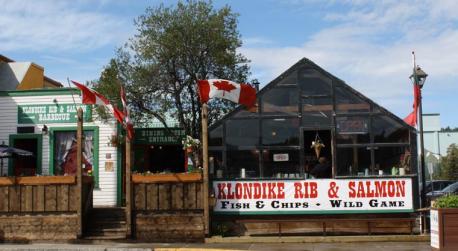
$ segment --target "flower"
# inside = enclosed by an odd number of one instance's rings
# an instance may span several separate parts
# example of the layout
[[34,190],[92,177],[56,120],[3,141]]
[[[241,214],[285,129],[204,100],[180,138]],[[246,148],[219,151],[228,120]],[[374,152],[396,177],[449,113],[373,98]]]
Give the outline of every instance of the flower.
[[192,148],[198,147],[200,145],[200,141],[197,139],[192,138],[190,135],[187,135],[185,139],[183,141],[182,139],[183,149]]

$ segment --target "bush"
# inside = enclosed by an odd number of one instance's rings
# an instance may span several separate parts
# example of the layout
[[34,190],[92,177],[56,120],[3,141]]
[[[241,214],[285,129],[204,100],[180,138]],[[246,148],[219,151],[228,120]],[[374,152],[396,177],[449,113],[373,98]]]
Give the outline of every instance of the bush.
[[437,208],[458,208],[458,195],[447,195],[437,199],[434,204],[434,207]]

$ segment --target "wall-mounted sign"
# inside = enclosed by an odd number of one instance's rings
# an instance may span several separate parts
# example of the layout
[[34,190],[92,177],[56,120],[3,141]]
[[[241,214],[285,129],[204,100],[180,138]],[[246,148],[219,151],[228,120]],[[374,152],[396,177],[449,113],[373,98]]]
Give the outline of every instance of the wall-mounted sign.
[[276,162],[280,162],[289,161],[289,154],[287,153],[284,153],[280,154],[273,154],[273,161]]
[[87,121],[91,121],[92,115],[92,110],[90,105],[61,104],[44,104],[40,105],[18,105],[18,124],[35,124],[58,123],[77,123],[77,110],[80,106],[83,110],[83,120],[87,122]]
[[356,117],[345,117],[341,118],[338,118],[336,121],[337,132],[341,134],[367,134],[368,132],[368,123],[366,118]]
[[411,179],[394,178],[390,179],[349,179],[289,180],[281,181],[277,180],[265,181],[213,181],[213,187],[217,201],[213,212],[220,214],[283,214],[287,212],[293,214],[316,214],[333,212],[334,213],[370,213],[374,211],[401,212],[413,212],[412,185]]
[[439,215],[437,210],[430,210],[430,243],[431,247],[439,249],[440,248],[439,235]]
[[180,128],[169,128],[170,131],[168,131],[164,128],[139,128],[135,130],[135,138],[134,143],[139,144],[181,144],[182,139],[185,137],[185,131]]

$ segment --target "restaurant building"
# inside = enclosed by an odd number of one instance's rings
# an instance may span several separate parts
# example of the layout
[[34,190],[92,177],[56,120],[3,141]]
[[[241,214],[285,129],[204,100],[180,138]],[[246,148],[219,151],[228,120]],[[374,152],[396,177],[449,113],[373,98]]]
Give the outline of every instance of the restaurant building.
[[[416,160],[416,133],[415,129],[393,114],[309,60],[303,58],[257,93],[257,107],[247,110],[241,106],[210,127],[209,138],[210,172],[215,200],[212,223],[229,225],[231,230],[240,234],[251,234],[306,231],[332,232],[383,233],[409,233],[415,230],[415,212],[419,201]],[[327,170],[325,175],[317,175],[314,169],[320,160]]]

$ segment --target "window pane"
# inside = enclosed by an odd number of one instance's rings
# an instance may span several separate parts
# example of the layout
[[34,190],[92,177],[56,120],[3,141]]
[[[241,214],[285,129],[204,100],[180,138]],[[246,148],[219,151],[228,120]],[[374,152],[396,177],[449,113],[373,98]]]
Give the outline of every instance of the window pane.
[[370,104],[365,101],[350,91],[349,89],[341,87],[336,87],[336,94],[335,92],[336,98],[336,112],[369,112],[370,110]]
[[281,178],[298,178],[302,177],[302,172],[300,167],[299,152],[298,150],[263,150],[263,164],[264,162],[263,171],[264,177]]
[[219,125],[219,126],[213,129],[209,132],[208,140],[209,142],[209,146],[221,146],[222,144],[223,130],[222,125]]
[[220,151],[209,151],[209,174],[213,176],[211,177],[218,178],[223,178],[225,174],[228,171],[224,169],[223,163],[222,152]]
[[[77,154],[76,131],[65,131],[63,132],[54,132],[54,175],[76,175],[76,152]],[[84,131],[83,154],[83,169],[86,174],[89,170],[93,171],[94,157],[94,135],[93,131]]]
[[368,125],[369,117],[364,117],[346,116],[344,117],[336,117],[337,139],[337,144],[349,144],[362,143],[366,143],[370,142],[370,137],[368,131]]
[[233,117],[240,118],[245,117],[254,118],[258,116],[259,114],[258,115],[259,106],[257,104],[253,107],[248,109],[249,110],[245,109],[245,108],[238,111],[233,114]]
[[330,95],[331,93],[332,80],[318,71],[314,69],[300,69],[299,74],[299,85],[301,89],[303,95]]
[[298,114],[298,94],[296,88],[273,88],[265,93],[262,97],[262,103],[263,105],[262,110],[263,114]]
[[351,147],[349,148],[337,148],[337,176],[358,175],[362,177],[365,173],[366,168],[370,174],[371,164],[371,154],[370,150],[366,147]]
[[[227,151],[227,178],[243,178],[243,172],[246,178],[255,178],[259,177],[259,150],[242,150],[238,151],[236,150]],[[241,170],[244,169],[244,171]]]
[[270,146],[291,145],[299,145],[299,122],[298,118],[292,119],[278,118],[280,119],[262,119],[262,144]]
[[226,144],[229,146],[253,146],[258,145],[259,131],[259,125],[257,119],[243,119],[239,120],[228,120],[226,123]]
[[304,98],[302,101],[303,108],[302,115],[302,125],[308,127],[314,127],[318,128],[325,127],[329,127],[332,122],[332,99],[329,97],[315,97],[311,98]]
[[[406,174],[411,173],[411,159],[410,148],[406,146],[407,147],[379,147],[375,148],[375,164],[376,170],[383,170],[384,174],[388,175],[392,174],[392,168],[394,167],[398,168],[403,167]],[[397,171],[399,172],[399,168]]]
[[372,131],[374,135],[374,141],[382,143],[382,142],[387,143],[409,142],[409,129],[400,123],[388,116],[378,116],[373,118]]

